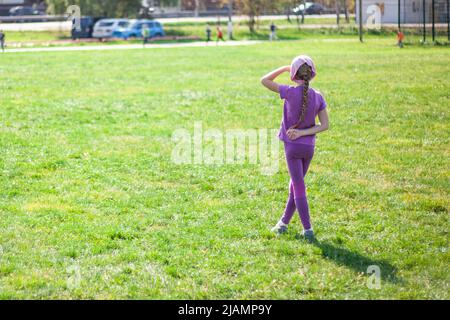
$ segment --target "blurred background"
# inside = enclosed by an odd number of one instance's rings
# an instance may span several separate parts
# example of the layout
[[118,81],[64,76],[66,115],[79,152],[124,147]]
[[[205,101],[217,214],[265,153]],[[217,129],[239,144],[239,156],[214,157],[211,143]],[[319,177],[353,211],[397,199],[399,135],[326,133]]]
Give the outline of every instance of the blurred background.
[[[6,39],[8,47],[68,45],[86,42],[120,43],[124,41],[139,41],[143,36],[143,28],[148,28],[150,41],[197,41],[206,39],[206,24],[213,26],[211,35],[213,39],[216,35],[216,26],[223,26],[225,32],[230,40],[269,40],[270,25],[275,25],[278,40],[293,40],[324,35],[344,35],[357,37],[359,32],[359,7],[361,2],[362,27],[368,35],[382,35],[394,37],[400,28],[406,35],[406,43],[422,43],[429,39],[434,42],[447,43],[449,39],[450,22],[449,15],[449,0],[320,0],[312,1],[290,0],[47,0],[0,0],[0,29],[8,33]],[[70,4],[79,6],[81,14],[81,30],[74,30],[74,25],[67,11]],[[370,27],[379,22],[380,28]],[[378,10],[372,12],[375,5]]]

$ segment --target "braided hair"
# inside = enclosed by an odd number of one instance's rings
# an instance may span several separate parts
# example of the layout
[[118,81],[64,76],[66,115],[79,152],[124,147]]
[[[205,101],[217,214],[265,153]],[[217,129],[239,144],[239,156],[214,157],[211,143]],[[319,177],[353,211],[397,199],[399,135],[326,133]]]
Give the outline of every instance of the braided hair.
[[300,115],[299,119],[297,123],[291,127],[291,129],[295,129],[299,127],[302,121],[304,120],[308,106],[308,101],[309,81],[311,80],[312,76],[312,70],[310,66],[305,63],[301,65],[296,74],[295,78],[298,80],[302,80],[304,81],[303,90],[303,99],[301,107]]

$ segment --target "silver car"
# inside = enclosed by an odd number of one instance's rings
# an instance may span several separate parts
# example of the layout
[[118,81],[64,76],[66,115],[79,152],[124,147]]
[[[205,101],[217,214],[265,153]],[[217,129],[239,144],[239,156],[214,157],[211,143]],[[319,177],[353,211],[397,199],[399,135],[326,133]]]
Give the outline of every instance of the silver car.
[[112,36],[113,32],[117,29],[123,29],[128,27],[129,25],[129,20],[127,19],[101,19],[103,20],[99,20],[94,26],[93,33],[92,37],[100,39],[113,37]]

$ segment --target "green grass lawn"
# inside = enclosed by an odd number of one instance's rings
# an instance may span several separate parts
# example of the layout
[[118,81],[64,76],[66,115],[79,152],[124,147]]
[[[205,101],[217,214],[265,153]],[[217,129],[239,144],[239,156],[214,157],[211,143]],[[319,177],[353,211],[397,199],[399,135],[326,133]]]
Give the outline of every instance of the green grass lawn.
[[6,42],[44,42],[65,39],[70,39],[70,32],[48,31],[6,31]]
[[[0,55],[0,299],[50,298],[82,299],[140,298],[311,299],[315,298],[408,299],[449,299],[449,158],[450,56],[448,48],[411,46],[400,50],[389,40],[360,43],[333,39],[268,43],[245,47],[217,47],[114,51],[25,53]],[[315,157],[306,178],[313,225],[319,242],[312,245],[298,238],[300,223],[296,215],[287,236],[275,237],[268,231],[280,217],[287,197],[288,176],[280,144],[279,172],[268,176],[261,173],[260,165],[178,165],[172,162],[172,132],[183,127],[192,133],[195,121],[201,121],[204,130],[278,128],[282,110],[280,98],[260,86],[259,78],[273,68],[289,63],[299,52],[313,56],[319,73],[312,85],[322,91],[328,102],[332,129],[318,137]],[[367,269],[372,264],[381,268],[381,289],[369,289]],[[280,81],[289,82],[286,75]]]

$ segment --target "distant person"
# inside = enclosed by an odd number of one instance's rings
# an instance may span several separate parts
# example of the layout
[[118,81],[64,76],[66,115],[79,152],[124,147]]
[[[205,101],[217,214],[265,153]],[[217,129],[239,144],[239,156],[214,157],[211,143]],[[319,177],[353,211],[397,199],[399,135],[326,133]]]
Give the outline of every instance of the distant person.
[[225,41],[224,36],[223,38],[223,33],[221,28],[220,25],[217,25],[216,29],[217,31],[217,37],[216,44],[218,44],[219,40]]
[[232,19],[229,19],[227,27],[228,38],[229,40],[233,40],[233,24],[231,20]]
[[206,42],[209,43],[207,42],[211,41],[211,29],[209,25],[210,24],[207,24],[206,31]]
[[148,42],[150,35],[150,31],[148,27],[148,25],[143,25],[142,30],[143,44],[144,48],[145,46]]
[[270,33],[269,40],[272,41],[277,39],[276,32],[276,27],[274,23],[272,22],[271,21],[270,29]]
[[5,42],[5,34],[2,29],[1,31],[0,29],[0,44],[2,52],[4,52]]
[[400,30],[398,30],[397,35],[397,45],[400,47],[398,48],[403,48],[404,35],[402,31]]

